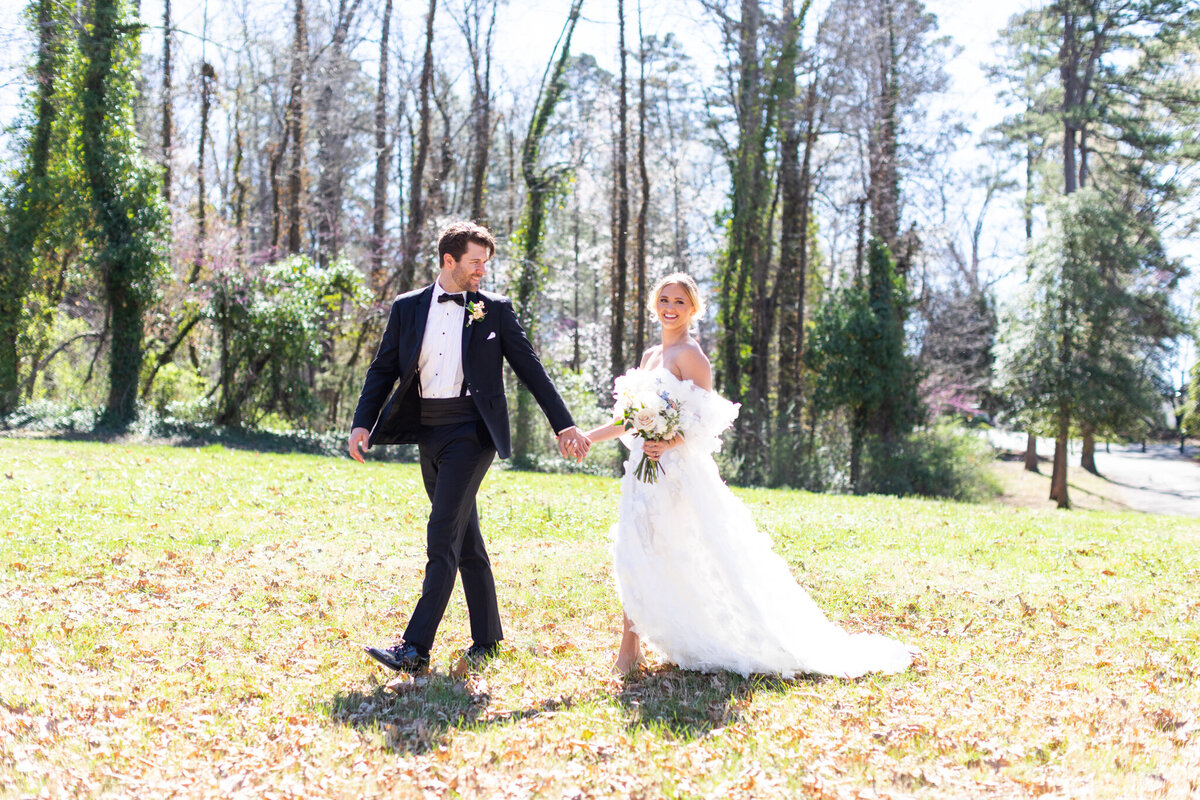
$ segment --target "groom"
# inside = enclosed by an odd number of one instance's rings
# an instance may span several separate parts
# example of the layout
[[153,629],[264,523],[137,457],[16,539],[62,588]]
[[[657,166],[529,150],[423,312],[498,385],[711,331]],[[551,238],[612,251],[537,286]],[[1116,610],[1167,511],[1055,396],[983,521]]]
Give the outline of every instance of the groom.
[[591,444],[580,432],[524,333],[508,298],[478,290],[496,246],[489,230],[470,222],[457,222],[444,229],[437,245],[441,271],[433,284],[397,297],[376,354],[368,370],[354,418],[349,441],[350,457],[363,463],[363,451],[376,444],[417,443],[423,480],[432,506],[427,526],[427,561],[421,595],[399,645],[365,648],[370,656],[393,670],[415,673],[427,669],[431,645],[460,571],[474,640],[466,658],[475,662],[495,655],[503,638],[492,572],[479,525],[475,495],[496,453],[505,459],[512,453],[501,363],[506,360],[536,400],[554,428],[562,456],[582,459]]

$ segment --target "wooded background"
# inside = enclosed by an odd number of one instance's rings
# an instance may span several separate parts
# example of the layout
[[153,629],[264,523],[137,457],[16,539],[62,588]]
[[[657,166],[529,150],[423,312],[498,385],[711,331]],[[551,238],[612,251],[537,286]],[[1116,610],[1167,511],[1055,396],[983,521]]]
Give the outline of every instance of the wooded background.
[[[528,36],[497,40],[498,20],[522,12],[502,0],[217,0],[184,9],[116,0],[31,0],[24,9],[29,66],[21,113],[10,124],[0,237],[0,410],[11,427],[45,414],[97,408],[94,425],[122,430],[141,416],[199,424],[345,430],[393,296],[431,280],[438,228],[459,217],[486,223],[502,243],[486,287],[513,296],[524,324],[580,418],[598,418],[610,401],[611,378],[632,366],[657,333],[644,309],[648,285],[679,268],[696,274],[711,301],[699,335],[714,364],[717,390],[743,407],[725,455],[728,478],[742,483],[971,497],[980,454],[948,421],[1004,420],[1030,432],[1029,468],[1035,434],[1055,435],[1053,496],[1067,506],[1067,440],[1080,437],[1087,469],[1098,438],[1142,437],[1186,422],[1187,390],[1169,374],[1191,322],[1185,260],[1166,245],[1196,232],[1196,162],[1200,152],[1200,7],[1183,0],[1058,0],[1015,15],[998,34],[990,70],[995,99],[1011,113],[979,136],[964,115],[942,110],[955,44],[917,0],[833,0],[829,3],[692,0],[678,30],[647,33],[637,0],[607,0],[602,9],[617,27],[615,54],[579,53],[571,44],[592,4],[575,0],[530,18]],[[528,395],[517,390],[514,463],[537,467],[549,453],[544,423]],[[1026,248],[1017,269],[990,262],[986,232],[1003,204],[1021,209],[1007,232]],[[538,70],[513,75],[510,54],[537,52]],[[1200,380],[1192,380],[1191,408],[1200,411]],[[718,46],[697,45],[697,29]]]

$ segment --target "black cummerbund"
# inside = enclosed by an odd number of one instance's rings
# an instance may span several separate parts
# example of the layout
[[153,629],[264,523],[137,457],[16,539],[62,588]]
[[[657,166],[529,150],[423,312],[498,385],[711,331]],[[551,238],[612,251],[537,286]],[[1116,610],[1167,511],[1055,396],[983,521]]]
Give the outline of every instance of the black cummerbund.
[[421,424],[427,426],[457,424],[476,421],[481,418],[471,396],[450,398],[421,398]]

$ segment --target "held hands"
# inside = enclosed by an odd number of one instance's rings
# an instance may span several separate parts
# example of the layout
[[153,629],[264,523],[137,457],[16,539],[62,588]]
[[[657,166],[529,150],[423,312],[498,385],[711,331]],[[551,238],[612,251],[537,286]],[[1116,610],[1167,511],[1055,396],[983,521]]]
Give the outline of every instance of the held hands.
[[352,429],[349,440],[349,456],[360,463],[365,463],[363,452],[370,448],[369,439],[369,430],[365,428],[360,427]]
[[565,458],[572,458],[581,463],[591,446],[591,441],[576,427],[571,427],[558,434],[557,441],[560,453]]
[[[589,439],[574,426],[558,434],[557,441],[560,452],[564,458],[573,458],[581,462],[590,448],[591,443]],[[369,430],[365,428],[356,428],[351,431],[348,448],[350,457],[361,463],[365,463],[363,452],[369,449]]]

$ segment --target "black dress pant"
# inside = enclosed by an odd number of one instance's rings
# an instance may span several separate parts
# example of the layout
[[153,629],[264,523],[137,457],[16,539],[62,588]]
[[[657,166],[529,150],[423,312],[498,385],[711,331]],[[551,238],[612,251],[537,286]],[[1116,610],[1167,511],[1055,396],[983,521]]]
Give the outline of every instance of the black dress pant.
[[480,529],[476,505],[476,494],[496,454],[496,450],[483,422],[477,421],[440,425],[422,425],[418,440],[422,476],[432,506],[427,527],[427,561],[421,596],[413,612],[403,637],[405,641],[428,649],[432,646],[437,630],[454,587],[457,573],[461,573],[469,615],[472,639],[477,644],[489,644],[503,639],[493,576]]

